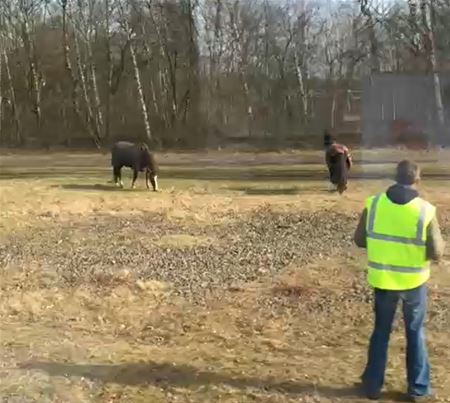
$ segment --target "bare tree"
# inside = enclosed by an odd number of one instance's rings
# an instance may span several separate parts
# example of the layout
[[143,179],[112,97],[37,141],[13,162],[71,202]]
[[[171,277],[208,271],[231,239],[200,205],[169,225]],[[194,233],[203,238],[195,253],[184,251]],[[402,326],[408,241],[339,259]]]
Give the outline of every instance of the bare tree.
[[141,109],[145,131],[146,136],[148,141],[152,142],[153,140],[148,110],[144,95],[140,72],[137,61],[135,48],[133,42],[133,40],[136,34],[130,29],[129,20],[129,7],[127,3],[124,8],[123,4],[120,6],[121,10],[121,16],[123,27],[125,31],[129,45],[129,49],[133,67],[134,75],[139,102]]
[[221,65],[224,52],[224,25],[223,21],[224,17],[223,12],[224,4],[223,0],[213,0],[205,3],[201,10],[201,14],[204,26],[205,35],[204,38],[208,52],[208,78],[209,82],[208,87],[208,101],[209,105],[207,118],[208,122],[214,121],[219,125],[223,124],[224,119],[223,114],[223,106],[220,100],[222,95],[221,90]]
[[111,100],[113,85],[113,67],[111,49],[111,5],[110,0],[104,0],[105,18],[105,36],[106,34],[105,43],[106,67],[107,74],[106,87],[106,92],[105,131],[105,137],[109,139],[111,135]]
[[94,140],[98,148],[100,145],[100,137],[98,128],[95,124],[92,108],[91,102],[88,91],[86,73],[85,64],[83,60],[79,42],[78,33],[74,32],[73,38],[75,50],[77,68],[78,74],[80,81],[82,93],[83,98],[86,110],[86,119],[88,127],[92,128],[94,135]]
[[437,115],[441,127],[444,123],[447,93],[436,72],[446,67],[446,55],[450,54],[450,46],[445,34],[450,21],[450,4],[448,0],[411,0],[407,2],[371,0],[336,2],[320,2],[304,0],[56,0],[0,0],[1,65],[0,72],[0,128],[3,143],[26,143],[27,138],[50,144],[61,140],[61,132],[73,144],[100,145],[120,131],[137,140],[136,124],[144,125],[145,137],[169,146],[215,144],[244,129],[249,142],[259,141],[263,134],[270,141],[284,142],[293,136],[314,134],[331,120],[336,127],[345,123],[341,117],[350,102],[341,96],[360,87],[361,78],[374,71],[428,72],[432,75]]
[[295,19],[293,23],[291,32],[293,36],[294,45],[293,52],[293,58],[295,69],[296,82],[298,90],[298,98],[300,102],[302,114],[301,115],[305,130],[310,117],[310,112],[308,92],[309,65],[308,61],[314,58],[314,54],[320,49],[316,45],[317,40],[320,36],[322,45],[324,48],[325,59],[329,60],[328,68],[329,72],[329,76],[333,76],[334,61],[331,56],[329,45],[323,38],[326,33],[326,25],[324,21],[318,21],[315,32],[312,32],[312,26],[315,15],[315,9],[306,7],[305,1],[301,1],[299,5],[295,8]]
[[[68,23],[67,19],[68,13],[68,0],[61,0],[62,16],[62,36],[64,59],[64,66],[70,79],[71,91],[71,95],[73,110],[77,119],[83,124],[85,123],[80,109],[79,98],[80,98],[79,91],[79,81],[77,76],[73,69],[71,59],[71,51],[69,41]],[[91,137],[98,146],[99,140],[93,130],[91,125],[89,123],[85,125]]]
[[[248,81],[248,58],[247,60],[248,52],[248,37],[245,39],[245,23],[243,23],[241,14],[243,11],[239,0],[234,0],[234,4],[228,4],[228,8],[231,32],[233,40],[233,45],[236,49],[238,69],[240,73],[240,78],[242,83],[242,87],[247,106],[247,127],[249,136],[252,136],[252,128],[254,117],[253,110]],[[247,8],[251,5],[247,4]]]
[[5,67],[6,74],[6,78],[8,82],[9,88],[9,97],[12,113],[13,118],[15,126],[15,140],[17,145],[23,145],[24,141],[24,136],[22,135],[20,121],[19,117],[14,86],[10,68],[9,60],[7,52],[5,48],[3,48],[3,56]]
[[[83,98],[86,110],[86,117],[87,125],[91,127],[94,134],[94,140],[97,146],[100,147],[102,136],[102,128],[103,122],[98,91],[96,73],[96,68],[91,46],[92,26],[92,7],[84,3],[84,0],[77,0],[77,12],[71,16],[73,31],[73,39],[75,51],[77,68]],[[90,98],[91,88],[94,95],[94,103]],[[85,56],[81,47],[80,40],[85,47]],[[84,14],[86,9],[88,9],[88,18]],[[92,2],[95,0],[88,0]]]
[[379,47],[380,47],[376,32],[377,19],[374,15],[373,6],[371,0],[360,0],[360,5],[362,14],[366,17],[366,32],[368,33],[369,43],[370,66],[371,72],[379,72],[381,67],[380,59],[379,54]]
[[[14,145],[23,145],[25,142],[25,136],[22,134],[16,98],[16,92],[14,86],[14,81],[11,72],[10,62],[8,54],[11,50],[17,37],[17,32],[13,27],[13,11],[11,5],[2,4],[0,8],[0,71],[1,71],[2,64],[4,67],[6,86],[4,93],[0,91],[0,124],[3,130],[2,122],[3,118],[3,107],[7,105],[10,107],[14,128],[14,137],[12,140]],[[0,72],[0,88],[1,87],[2,75]]]
[[[170,14],[173,4],[162,2],[155,6],[151,0],[148,0],[147,7],[152,23],[154,27],[159,47],[160,53],[165,59],[166,62],[160,74],[161,82],[167,101],[170,105],[171,110],[170,117],[171,126],[176,129],[177,122],[179,114],[178,89],[178,81],[177,76],[179,57],[178,49],[170,43],[167,14]],[[175,19],[178,16],[174,13],[172,13]],[[160,10],[158,14],[156,10]]]
[[[94,100],[94,111],[95,127],[99,137],[101,137],[103,132],[103,117],[97,81],[97,68],[96,63],[92,49],[92,45],[94,34],[96,0],[88,0],[86,5],[83,0],[78,0],[79,13],[83,28],[82,36],[85,42],[87,50],[88,63],[90,68],[90,75],[92,87],[92,91]],[[88,9],[88,15],[84,16],[84,9]]]
[[22,0],[18,2],[19,22],[21,26],[21,31],[22,39],[27,56],[29,71],[29,85],[30,91],[33,95],[33,109],[36,119],[38,130],[40,130],[42,117],[41,108],[41,91],[43,83],[42,76],[38,73],[37,60],[37,54],[34,40],[32,39],[30,29],[30,24],[36,14],[41,6],[41,2],[38,0]]
[[[1,145],[3,134],[3,128],[2,124],[3,120],[3,108],[4,100],[2,82],[3,77],[2,76],[3,71],[2,54],[3,42],[1,36],[0,38],[0,143]],[[1,23],[1,19],[0,17],[0,21]]]
[[441,88],[439,75],[437,66],[436,47],[433,28],[432,18],[431,18],[433,7],[432,2],[428,0],[421,0],[421,5],[426,35],[429,60],[430,65],[433,76],[434,93],[436,106],[436,109],[439,127],[438,126],[439,134],[445,127],[445,119],[444,108],[442,98]]
[[[142,34],[143,40],[143,48],[148,62],[149,70],[149,81],[152,101],[154,110],[157,115],[161,115],[160,107],[156,93],[156,89],[153,71],[151,69],[151,61],[153,57],[150,44],[148,42],[148,37],[145,23],[143,23],[141,27]],[[166,114],[162,113],[162,117],[165,122],[165,115]]]

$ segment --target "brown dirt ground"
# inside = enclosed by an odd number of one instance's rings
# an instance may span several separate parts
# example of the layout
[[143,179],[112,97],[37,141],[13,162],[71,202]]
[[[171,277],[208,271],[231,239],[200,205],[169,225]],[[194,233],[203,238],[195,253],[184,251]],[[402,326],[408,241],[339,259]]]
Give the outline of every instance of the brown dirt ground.
[[[353,387],[363,367],[371,324],[371,295],[364,282],[364,254],[351,245],[351,233],[365,197],[385,187],[396,160],[409,154],[405,151],[355,152],[357,161],[349,191],[341,197],[326,191],[321,155],[314,153],[229,154],[225,153],[160,155],[162,192],[115,190],[107,182],[110,176],[107,157],[82,153],[22,154],[0,154],[0,401],[14,402],[362,402]],[[434,266],[431,284],[428,335],[437,401],[450,402],[449,364],[450,300],[450,255],[448,251],[443,262]],[[447,152],[413,154],[424,167],[423,194],[438,207],[445,238],[450,234],[450,166]],[[384,402],[402,401],[405,388],[404,339],[400,319],[392,336]]]

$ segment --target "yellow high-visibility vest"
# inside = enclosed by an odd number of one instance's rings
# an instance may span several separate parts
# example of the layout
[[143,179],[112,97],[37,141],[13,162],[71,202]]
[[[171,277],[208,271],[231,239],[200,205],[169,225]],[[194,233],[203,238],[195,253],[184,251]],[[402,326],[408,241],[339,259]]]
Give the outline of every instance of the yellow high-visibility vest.
[[366,226],[367,238],[368,272],[368,281],[371,287],[388,290],[406,290],[415,288],[426,282],[430,276],[430,265],[426,255],[426,242],[427,228],[437,212],[435,207],[418,196],[405,205],[394,204],[384,193],[368,198],[366,202],[367,220]]

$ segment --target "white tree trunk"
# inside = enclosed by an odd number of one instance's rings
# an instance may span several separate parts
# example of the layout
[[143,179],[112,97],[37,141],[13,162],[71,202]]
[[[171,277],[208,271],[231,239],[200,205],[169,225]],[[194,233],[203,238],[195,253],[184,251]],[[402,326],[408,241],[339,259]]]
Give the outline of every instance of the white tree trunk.
[[[436,47],[434,35],[431,15],[432,7],[430,0],[423,0],[422,6],[422,10],[425,14],[425,24],[426,33],[429,44],[429,61],[433,76],[434,93],[435,99],[436,109],[439,128],[438,126],[439,133],[435,134],[438,136],[442,135],[441,131],[445,129],[445,115],[442,97],[440,80],[438,72],[437,60],[436,53]],[[433,139],[437,141],[437,138]]]
[[106,95],[105,128],[105,137],[109,138],[111,134],[111,103],[113,83],[112,81],[113,77],[113,69],[111,49],[110,22],[111,15],[110,2],[109,0],[105,0],[105,9],[106,31],[106,56],[107,72]]
[[[160,114],[159,107],[157,100],[154,82],[153,80],[152,73],[151,69],[149,69],[149,76],[150,87],[152,99],[153,107],[157,115],[159,115]],[[151,51],[147,43],[144,40],[144,45],[143,45],[145,53],[149,61],[150,61],[152,54],[151,56]],[[147,37],[146,31],[144,25],[142,28],[142,33],[144,37]]]
[[3,56],[5,64],[6,80],[7,78],[9,89],[9,97],[16,131],[15,135],[16,135],[16,144],[22,144],[24,139],[21,132],[20,121],[18,115],[16,100],[14,87],[11,73],[9,63],[9,59],[7,54],[6,49],[3,49]]
[[[87,84],[87,74],[83,73],[82,81],[83,95],[86,91],[85,100],[87,95],[89,102],[85,102],[90,115],[90,119],[94,127],[97,138],[100,140],[103,134],[103,118],[97,81],[96,65],[91,45],[92,39],[92,31],[94,23],[93,14],[93,7],[95,3],[95,0],[88,1],[86,5],[83,0],[78,0],[78,30],[82,33],[81,38],[84,40],[87,52],[87,62],[89,67],[90,81],[93,98],[93,107],[89,95]],[[78,38],[75,32],[75,43],[77,50],[77,55],[78,59],[81,59]],[[88,10],[88,17],[85,16],[85,10]],[[107,10],[106,14],[108,18],[109,10]]]
[[0,52],[0,143],[1,145],[2,133],[2,127],[3,113],[2,115],[3,107],[3,98],[2,77],[2,70],[3,72],[2,63],[2,57]]
[[240,36],[239,31],[236,21],[238,17],[238,13],[240,5],[239,0],[235,0],[233,6],[229,7],[230,19],[232,31],[233,38],[236,44],[239,55],[238,56],[238,60],[240,75],[242,83],[244,95],[247,103],[248,136],[252,136],[252,127],[254,118],[253,111],[252,102],[251,102],[249,89],[247,77],[247,61],[244,57],[241,34]]
[[177,93],[177,78],[176,74],[177,66],[177,55],[171,55],[166,42],[164,40],[158,23],[155,18],[153,7],[148,3],[147,7],[156,32],[161,55],[165,55],[167,62],[167,68],[164,68],[161,76],[161,84],[165,90],[167,101],[167,103],[171,102],[171,112],[170,121],[172,126],[176,125],[179,113],[179,109]]
[[95,116],[96,130],[99,134],[100,137],[103,132],[103,116],[101,108],[101,104],[100,99],[97,82],[97,71],[93,53],[90,41],[90,37],[87,40],[87,47],[90,66],[91,73],[92,89],[94,98]]
[[303,71],[298,58],[297,52],[295,50],[294,55],[294,63],[295,63],[297,83],[299,88],[299,94],[302,101],[302,111],[304,116],[305,122],[308,118],[308,112],[309,114],[308,106],[308,102],[307,95],[305,87],[304,76]]
[[125,22],[125,28],[127,32],[128,38],[130,42],[129,48],[132,61],[137,90],[143,118],[144,122],[146,136],[149,142],[153,140],[151,131],[151,127],[150,123],[148,110],[144,95],[140,74],[139,68],[137,62],[135,51],[132,41],[132,38],[129,29],[128,22]]
[[168,111],[168,106],[170,102],[170,96],[168,87],[166,83],[165,75],[164,71],[160,66],[159,73],[159,83],[162,93],[163,101],[162,99],[163,108],[163,112],[164,120],[166,124],[166,126],[168,126],[170,121],[170,115]]
[[86,125],[87,130],[89,134],[97,146],[99,141],[90,123],[85,121],[83,117],[80,109],[79,96],[79,81],[73,69],[70,54],[70,50],[68,34],[67,19],[67,0],[62,0],[62,20],[63,38],[64,62],[64,66],[69,76],[71,83],[71,89],[72,107],[76,117],[81,123],[81,124]]
[[157,115],[160,115],[160,112],[155,89],[154,81],[152,77],[150,77],[150,83],[152,98],[154,108]]
[[34,44],[31,38],[29,27],[27,19],[29,17],[24,17],[24,20],[22,24],[22,37],[27,53],[29,67],[30,71],[31,83],[31,90],[34,96],[33,98],[34,106],[34,111],[36,118],[36,122],[39,129],[41,126],[41,83],[38,75],[36,63],[36,57],[35,53]]
[[74,35],[74,40],[76,56],[78,70],[81,84],[82,92],[87,112],[87,125],[94,130],[94,140],[98,148],[100,145],[100,135],[95,124],[93,116],[91,103],[89,98],[86,81],[86,78],[81,57],[81,55],[78,38],[76,32]]
[[334,129],[336,125],[336,95],[337,97],[336,91],[334,91],[332,100],[331,113],[331,128]]

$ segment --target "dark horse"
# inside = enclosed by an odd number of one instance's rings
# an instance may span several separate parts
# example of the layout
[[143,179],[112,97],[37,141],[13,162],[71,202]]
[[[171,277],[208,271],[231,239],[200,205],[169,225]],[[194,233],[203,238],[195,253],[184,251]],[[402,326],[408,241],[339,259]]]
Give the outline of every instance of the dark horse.
[[133,188],[135,187],[135,183],[139,172],[146,172],[146,185],[149,190],[150,186],[149,182],[151,182],[154,191],[158,190],[157,174],[158,168],[155,160],[147,145],[143,143],[137,144],[125,141],[115,142],[112,148],[111,157],[111,164],[113,168],[114,183],[123,187],[123,183],[121,177],[121,170],[123,166],[133,169],[133,178],[131,186]]

